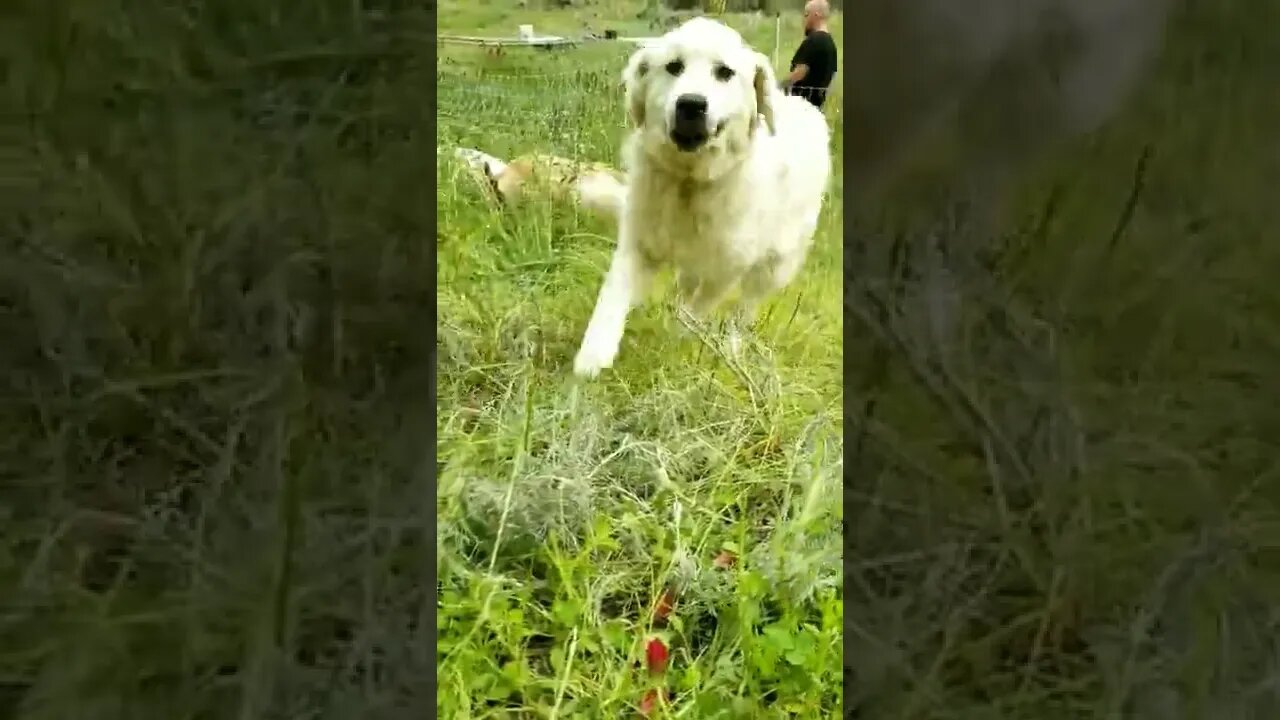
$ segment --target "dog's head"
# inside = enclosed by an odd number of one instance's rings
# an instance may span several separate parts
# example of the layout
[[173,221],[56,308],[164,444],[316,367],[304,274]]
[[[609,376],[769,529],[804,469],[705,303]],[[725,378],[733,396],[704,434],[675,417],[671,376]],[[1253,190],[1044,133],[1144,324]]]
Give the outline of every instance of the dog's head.
[[629,116],[649,147],[664,146],[680,153],[695,154],[742,146],[759,127],[762,117],[769,132],[773,132],[773,99],[777,86],[768,58],[749,47],[735,30],[707,18],[694,18],[632,55],[623,74]]

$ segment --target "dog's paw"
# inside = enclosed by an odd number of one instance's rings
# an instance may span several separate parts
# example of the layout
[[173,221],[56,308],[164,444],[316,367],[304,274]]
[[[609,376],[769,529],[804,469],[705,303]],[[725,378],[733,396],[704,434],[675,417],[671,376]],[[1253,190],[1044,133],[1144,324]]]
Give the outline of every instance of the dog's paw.
[[589,379],[597,377],[601,371],[612,366],[616,351],[586,343],[581,347],[574,360],[573,371],[576,376]]

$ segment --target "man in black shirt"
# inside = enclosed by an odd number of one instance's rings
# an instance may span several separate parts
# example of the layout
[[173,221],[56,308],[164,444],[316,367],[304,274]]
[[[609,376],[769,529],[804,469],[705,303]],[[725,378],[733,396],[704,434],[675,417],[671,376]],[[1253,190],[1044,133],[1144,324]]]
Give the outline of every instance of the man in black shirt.
[[809,0],[804,7],[804,30],[806,37],[794,54],[790,66],[790,72],[781,82],[783,90],[791,94],[803,97],[820,109],[823,105],[832,79],[836,71],[837,55],[836,45],[827,28],[827,23],[830,12],[827,0]]

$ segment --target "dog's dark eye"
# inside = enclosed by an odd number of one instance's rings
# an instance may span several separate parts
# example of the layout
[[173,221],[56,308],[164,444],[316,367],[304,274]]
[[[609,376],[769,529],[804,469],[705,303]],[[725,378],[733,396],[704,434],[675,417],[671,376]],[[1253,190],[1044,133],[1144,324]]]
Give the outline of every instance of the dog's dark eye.
[[665,67],[668,73],[674,76],[681,74],[684,68],[684,62],[677,60],[675,60],[668,63]]
[[719,65],[715,68],[714,73],[716,78],[721,81],[729,81],[735,74],[734,70],[724,65]]

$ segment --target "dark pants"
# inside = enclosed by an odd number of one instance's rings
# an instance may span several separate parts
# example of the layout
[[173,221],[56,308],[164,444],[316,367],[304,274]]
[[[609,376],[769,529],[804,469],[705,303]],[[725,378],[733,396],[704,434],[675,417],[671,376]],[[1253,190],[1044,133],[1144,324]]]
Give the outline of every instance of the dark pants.
[[790,90],[789,94],[804,98],[816,107],[821,109],[825,101],[828,89],[824,87],[816,87],[794,86]]

